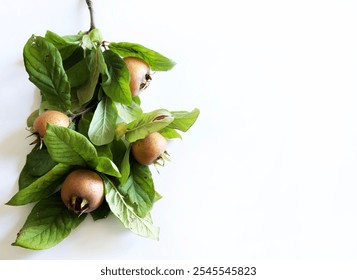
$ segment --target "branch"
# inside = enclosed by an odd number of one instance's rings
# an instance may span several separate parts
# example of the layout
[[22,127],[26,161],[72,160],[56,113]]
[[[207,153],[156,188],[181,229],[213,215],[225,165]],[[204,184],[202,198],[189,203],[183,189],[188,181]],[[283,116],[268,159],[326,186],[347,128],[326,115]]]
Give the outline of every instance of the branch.
[[90,28],[88,32],[89,32],[94,29],[97,27],[95,27],[94,18],[94,14],[93,5],[91,0],[86,0],[86,3],[88,7],[90,15]]

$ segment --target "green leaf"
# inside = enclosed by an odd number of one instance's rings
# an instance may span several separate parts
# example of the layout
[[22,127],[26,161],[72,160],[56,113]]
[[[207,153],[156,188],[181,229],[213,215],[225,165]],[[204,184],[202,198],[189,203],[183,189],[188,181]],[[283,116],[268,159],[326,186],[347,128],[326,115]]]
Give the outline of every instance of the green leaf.
[[93,42],[92,41],[89,35],[90,34],[84,34],[82,38],[82,44],[85,49],[91,50],[96,47],[96,44]]
[[132,128],[127,131],[126,135],[126,139],[130,142],[134,142],[140,139],[144,138],[149,134],[153,132],[157,132],[170,124],[174,119],[169,111],[163,109],[159,109],[142,115],[141,119],[138,120],[138,122],[134,123]]
[[122,42],[118,43],[110,43],[109,48],[123,57],[136,57],[141,59],[145,61],[150,66],[151,70],[156,71],[166,71],[170,70],[175,66],[175,62],[157,52],[147,48],[139,44],[126,42]]
[[137,105],[141,105],[141,100],[139,96],[136,96],[132,97],[133,103],[134,101]]
[[96,146],[96,150],[97,150],[98,157],[106,157],[111,160],[113,159],[113,155],[111,149],[111,143],[108,143],[110,144],[100,146]]
[[128,146],[121,162],[120,168],[122,176],[121,180],[121,184],[125,184],[127,180],[129,177],[131,168],[130,161],[130,156],[131,146]]
[[85,59],[86,55],[86,54],[83,49],[84,48],[78,47],[80,48],[75,49],[73,53],[67,58],[63,60],[63,66],[65,70],[66,71],[72,67],[76,64]]
[[33,35],[26,44],[23,51],[25,68],[29,75],[29,79],[41,90],[41,94],[44,95],[47,101],[50,105],[55,106],[58,110],[65,111],[69,109],[71,105],[70,84],[62,64],[62,59],[60,54],[56,47],[51,43],[47,42],[44,38]]
[[38,109],[34,111],[28,116],[26,123],[27,125],[27,127],[32,127],[33,125],[34,120],[39,116],[39,109]]
[[132,100],[131,93],[129,85],[130,81],[129,71],[124,61],[115,53],[107,49],[103,54],[107,67],[107,71],[103,74],[103,78],[102,87],[104,91],[113,101],[118,102],[123,104],[132,105]]
[[175,129],[167,127],[166,127],[161,130],[160,129],[160,134],[166,138],[168,139],[172,139],[177,138],[182,139],[182,137]]
[[89,70],[89,77],[85,83],[78,89],[77,94],[80,106],[88,102],[93,98],[98,82],[100,73],[105,70],[105,64],[101,49],[99,47],[92,51],[91,51],[87,57],[87,62]]
[[61,55],[63,60],[67,59],[69,57],[79,48],[81,48],[80,43],[81,43],[82,35],[77,35],[65,36],[61,37],[61,36],[51,31],[47,31],[45,35],[45,39],[49,42],[51,42],[59,51]]
[[89,37],[92,42],[97,43],[101,43],[103,39],[101,34],[100,30],[95,28],[96,29],[92,29],[89,33]]
[[30,174],[34,176],[38,176],[39,177],[43,175],[53,168],[56,164],[52,159],[49,154],[46,148],[41,148],[43,149],[36,149],[31,152],[28,156],[27,159],[26,166],[28,169]]
[[88,134],[90,139],[94,144],[99,146],[107,144],[113,141],[115,133],[116,123],[117,118],[118,114],[117,109],[113,101],[109,97],[104,96],[97,106],[94,115],[90,124]]
[[65,35],[61,37],[68,43],[82,44],[81,43],[81,39],[82,41],[83,34],[77,33],[79,34]]
[[67,70],[66,71],[69,81],[72,87],[76,87],[80,86],[86,82],[88,80],[90,72],[89,71],[86,60],[82,58],[82,60],[73,65],[72,67]]
[[124,122],[123,122],[116,124],[115,133],[115,138],[116,140],[120,140],[125,134],[127,130],[128,125]]
[[86,113],[82,115],[78,123],[78,127],[77,131],[88,138],[88,132],[91,120],[92,120],[94,114],[92,113],[94,112],[86,112]]
[[20,173],[19,180],[19,188],[20,190],[28,186],[33,182],[46,173],[52,169],[57,163],[54,162],[45,148],[40,149],[37,145],[27,156],[25,165]]
[[42,94],[41,104],[40,102],[39,111],[40,114],[47,110],[57,110],[57,106],[53,105],[51,105],[47,102],[45,97]]
[[153,225],[150,215],[144,218],[139,217],[131,206],[126,203],[124,197],[107,177],[103,176],[103,179],[105,187],[105,197],[108,204],[110,208],[112,213],[122,222],[124,226],[133,232],[139,235],[157,240],[159,239],[159,228]]
[[110,144],[112,155],[112,159],[116,166],[120,167],[120,171],[122,174],[122,176],[124,176],[123,171],[121,168],[122,161],[124,157],[127,150],[127,147],[123,140],[115,140]]
[[125,184],[120,187],[120,191],[127,196],[128,200],[133,207],[137,215],[141,217],[146,217],[152,208],[154,202],[155,196],[155,191],[151,173],[149,167],[132,161],[131,170],[131,174],[125,183]]
[[7,205],[24,205],[33,202],[38,201],[52,194],[59,186],[64,176],[70,171],[71,167],[67,165],[63,164],[58,164],[44,175],[40,177],[25,188],[23,188],[13,196],[9,202],[7,202]]
[[112,176],[120,178],[121,176],[120,172],[118,168],[113,161],[106,157],[98,157],[98,164],[95,169],[96,171]]
[[154,202],[156,202],[162,198],[162,195],[157,192],[155,192]]
[[180,130],[184,132],[186,132],[196,121],[200,113],[199,109],[195,108],[194,110],[190,112],[184,111],[172,111],[171,113],[174,119],[168,126],[168,128],[171,128]]
[[67,128],[54,125],[50,124],[47,124],[47,128],[44,140],[49,153],[54,161],[60,163],[71,165],[88,166],[94,168],[98,164],[97,154],[96,150],[92,143],[83,135],[77,132]]
[[128,124],[135,120],[139,119],[143,113],[141,108],[140,105],[133,101],[131,105],[127,105],[119,103],[117,105],[118,112],[119,116],[124,122]]
[[109,207],[106,201],[103,201],[103,202],[98,208],[91,212],[90,213],[94,221],[101,219],[107,218],[111,212]]
[[62,201],[59,193],[56,193],[51,196],[38,202],[33,208],[22,228],[17,235],[16,241],[11,245],[18,246],[30,249],[37,250],[47,249],[56,245],[68,236],[72,230],[73,230],[86,218],[86,213],[79,216],[69,211]]

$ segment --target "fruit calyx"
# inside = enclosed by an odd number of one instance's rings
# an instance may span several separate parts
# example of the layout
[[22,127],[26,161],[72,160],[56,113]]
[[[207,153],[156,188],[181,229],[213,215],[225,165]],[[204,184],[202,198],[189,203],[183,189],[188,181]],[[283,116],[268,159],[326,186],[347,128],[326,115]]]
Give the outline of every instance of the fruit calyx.
[[73,210],[73,212],[81,214],[85,212],[85,211],[89,206],[89,202],[84,198],[79,197],[75,196],[72,196],[69,203],[68,208],[72,210]]
[[146,89],[150,84],[150,83],[152,80],[152,78],[150,74],[148,72],[146,75],[145,73],[145,78],[142,82],[139,87],[140,91],[142,91]]

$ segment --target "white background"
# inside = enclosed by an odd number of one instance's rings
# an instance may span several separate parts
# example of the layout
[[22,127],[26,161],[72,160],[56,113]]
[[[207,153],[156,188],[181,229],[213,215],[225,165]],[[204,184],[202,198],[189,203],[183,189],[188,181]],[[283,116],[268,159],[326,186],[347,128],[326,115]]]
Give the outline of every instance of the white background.
[[44,35],[47,29],[62,35],[74,34],[89,27],[88,12],[84,0],[33,1],[10,1],[0,9],[1,40],[0,47],[0,175],[0,259],[125,259],[210,260],[214,259],[281,260],[357,260],[357,69],[356,2],[351,0],[247,1],[212,0],[198,1],[190,0],[172,1],[160,0],[144,1],[94,0],[96,23],[107,41],[124,41],[140,43],[173,59],[178,63],[172,71],[155,73],[150,87],[141,95],[144,111],[162,108],[173,110],[190,110],[197,106],[202,111],[197,122],[183,138],[170,143],[169,149],[172,159],[158,174],[152,169],[157,190],[164,196],[155,206],[152,214],[155,223],[161,228],[160,242],[139,237],[127,230],[113,217],[93,223],[90,217],[56,247],[42,251],[33,251],[11,246],[33,205],[17,207],[3,205],[16,193],[18,175],[31,148],[27,139],[26,118],[39,104],[38,92],[29,81],[22,62],[22,48],[31,34]]

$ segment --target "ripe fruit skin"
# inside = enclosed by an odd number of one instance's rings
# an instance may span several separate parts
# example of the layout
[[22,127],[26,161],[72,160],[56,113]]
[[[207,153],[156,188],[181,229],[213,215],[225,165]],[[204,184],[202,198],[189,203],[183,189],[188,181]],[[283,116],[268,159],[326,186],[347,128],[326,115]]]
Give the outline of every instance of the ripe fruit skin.
[[141,59],[134,57],[127,57],[123,59],[127,66],[129,70],[130,78],[130,88],[132,96],[138,96],[142,91],[148,87],[151,80],[150,72],[150,68],[148,64],[144,61]]
[[37,117],[34,122],[33,125],[34,130],[42,137],[44,137],[46,132],[47,124],[48,123],[53,124],[64,127],[68,127],[70,124],[70,120],[67,115],[61,112],[52,110],[47,110]]
[[151,164],[158,160],[161,156],[166,150],[168,144],[167,139],[157,132],[152,132],[154,133],[149,134],[146,138],[138,140],[132,144],[132,152],[134,157],[138,162],[142,164],[147,165]]
[[102,180],[100,176],[95,172],[90,170],[82,169],[78,169],[71,172],[66,178],[62,185],[61,192],[61,198],[64,203],[68,208],[76,213],[88,213],[98,208],[102,203],[104,199],[104,185]]

